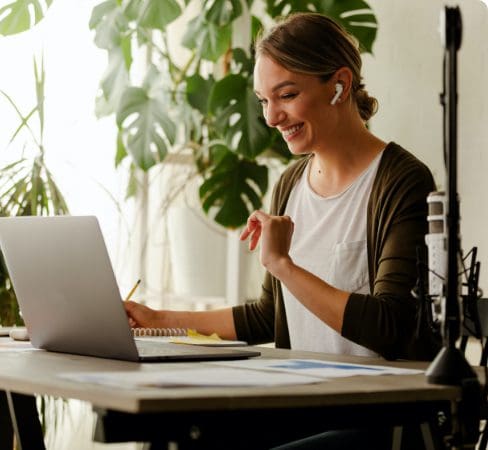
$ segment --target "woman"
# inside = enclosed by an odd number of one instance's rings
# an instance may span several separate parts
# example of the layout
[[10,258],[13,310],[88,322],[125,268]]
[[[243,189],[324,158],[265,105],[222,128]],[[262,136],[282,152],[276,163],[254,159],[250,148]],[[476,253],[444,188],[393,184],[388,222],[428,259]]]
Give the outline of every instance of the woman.
[[[440,349],[440,340],[423,321],[417,329],[418,301],[410,293],[417,280],[416,249],[424,246],[424,237],[427,232],[427,196],[435,187],[430,170],[411,154],[393,142],[386,143],[368,130],[366,123],[377,110],[377,102],[365,90],[361,80],[361,59],[355,40],[341,27],[323,14],[294,14],[276,26],[257,42],[254,87],[268,125],[279,130],[292,153],[302,157],[285,170],[274,189],[270,214],[255,210],[241,236],[253,250],[261,240],[261,262],[267,270],[260,299],[253,303],[213,311],[197,312],[156,311],[133,302],[124,302],[132,326],[151,327],[189,327],[204,333],[217,332],[222,338],[244,340],[254,344],[274,341],[277,347],[317,351],[329,353],[431,360]],[[329,449],[361,448],[377,450],[391,448],[391,428],[381,429],[333,431],[285,445],[286,449],[320,448]]]
[[387,143],[372,134],[365,125],[377,108],[377,101],[368,95],[361,81],[361,59],[356,42],[344,29],[330,19],[320,14],[306,13],[291,15],[257,42],[254,78],[255,90],[268,125],[279,129],[292,154],[303,156],[283,173],[274,190],[270,215],[257,210],[250,217],[240,239],[250,239],[250,248],[254,249],[261,238],[261,261],[267,270],[260,300],[250,304],[204,312],[157,311],[133,302],[126,302],[125,307],[132,325],[144,327],[192,327],[203,333],[217,332],[222,338],[244,340],[254,344],[274,341],[277,347],[357,355],[381,355],[386,358],[431,359],[439,350],[440,340],[425,326],[416,334],[417,302],[410,293],[416,281],[416,249],[423,245],[426,229],[426,197],[435,187],[430,170],[412,155],[393,142]]

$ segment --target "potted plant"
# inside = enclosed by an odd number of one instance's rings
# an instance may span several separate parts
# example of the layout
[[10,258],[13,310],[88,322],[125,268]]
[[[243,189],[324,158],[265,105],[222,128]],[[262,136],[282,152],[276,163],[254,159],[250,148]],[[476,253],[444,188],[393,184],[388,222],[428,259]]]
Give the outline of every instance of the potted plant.
[[[219,224],[228,228],[236,228],[244,224],[250,212],[261,207],[263,198],[268,189],[268,158],[276,158],[286,163],[291,158],[279,134],[266,126],[252,89],[252,39],[240,48],[233,46],[238,32],[254,37],[264,22],[272,22],[276,17],[298,11],[314,11],[324,13],[335,18],[357,37],[363,51],[370,52],[376,35],[376,19],[368,4],[362,0],[281,0],[164,0],[105,0],[94,6],[89,26],[95,31],[95,44],[108,53],[108,65],[100,84],[101,94],[97,101],[98,116],[114,114],[118,129],[115,161],[117,165],[127,156],[131,156],[131,171],[138,167],[144,171],[164,162],[170,153],[187,152],[200,176],[199,194],[202,208]],[[146,62],[141,84],[134,81],[134,61],[144,50]],[[175,49],[174,35],[183,30],[179,48]]]

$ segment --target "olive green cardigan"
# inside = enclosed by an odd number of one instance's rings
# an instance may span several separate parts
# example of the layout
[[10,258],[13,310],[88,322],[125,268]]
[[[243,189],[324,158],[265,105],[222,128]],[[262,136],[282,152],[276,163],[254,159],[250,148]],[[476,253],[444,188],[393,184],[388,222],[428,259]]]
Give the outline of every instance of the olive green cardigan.
[[[368,295],[353,293],[349,296],[343,319],[342,336],[374,351],[389,359],[395,358],[426,360],[432,359],[440,348],[440,337],[432,332],[424,320],[419,333],[415,333],[420,302],[410,294],[417,280],[416,253],[418,245],[425,251],[424,237],[427,232],[427,209],[426,196],[436,189],[431,173],[427,167],[410,153],[394,143],[389,143],[383,153],[368,202],[367,223],[367,243],[370,290]],[[290,348],[290,341],[281,285],[280,281],[266,271],[260,299],[254,302],[233,307],[233,315],[238,339],[247,341],[251,344],[274,342],[278,348]],[[307,156],[299,160],[285,170],[274,188],[270,214],[283,215],[292,188],[300,178],[311,156]]]

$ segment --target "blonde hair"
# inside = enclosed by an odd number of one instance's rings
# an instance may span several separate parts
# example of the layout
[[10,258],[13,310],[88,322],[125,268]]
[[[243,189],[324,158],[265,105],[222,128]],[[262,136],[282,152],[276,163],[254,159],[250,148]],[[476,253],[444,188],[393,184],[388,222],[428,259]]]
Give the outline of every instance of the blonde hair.
[[265,34],[260,36],[255,44],[256,56],[267,55],[288,70],[293,72],[317,76],[324,81],[329,80],[337,70],[343,67],[348,67],[353,75],[351,95],[357,106],[360,116],[366,122],[378,109],[378,101],[369,95],[362,82],[361,69],[362,63],[357,40],[340,25],[325,15],[314,13],[295,13],[282,20]]

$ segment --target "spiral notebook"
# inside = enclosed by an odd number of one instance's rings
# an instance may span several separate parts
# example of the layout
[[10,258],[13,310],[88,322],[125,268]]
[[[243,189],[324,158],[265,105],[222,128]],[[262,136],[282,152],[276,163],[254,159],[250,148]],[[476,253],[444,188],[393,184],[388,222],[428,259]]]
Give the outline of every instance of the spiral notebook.
[[29,332],[31,343],[34,347],[51,351],[133,361],[218,360],[247,358],[261,354],[252,349],[221,348],[205,346],[181,345],[171,342],[157,342],[135,339],[131,331],[109,257],[97,219],[93,216],[59,216],[49,217],[0,217],[0,245],[24,320]]
[[232,340],[226,340],[221,338],[215,333],[208,335],[202,334],[193,329],[177,328],[132,328],[133,336],[138,339],[142,339],[148,341],[153,341],[157,342],[161,341],[173,343],[217,347],[221,347],[244,346],[248,345],[246,341]]

